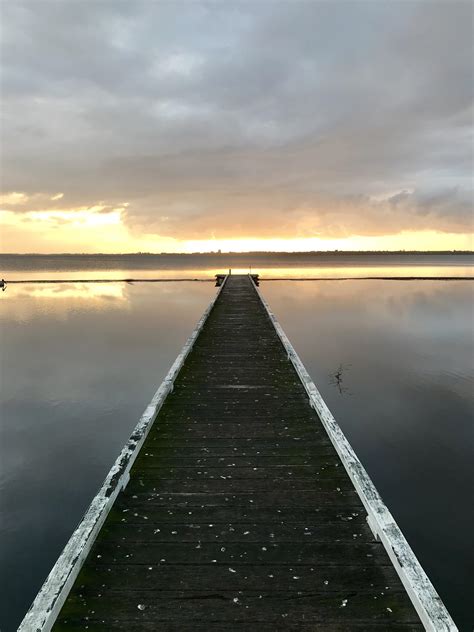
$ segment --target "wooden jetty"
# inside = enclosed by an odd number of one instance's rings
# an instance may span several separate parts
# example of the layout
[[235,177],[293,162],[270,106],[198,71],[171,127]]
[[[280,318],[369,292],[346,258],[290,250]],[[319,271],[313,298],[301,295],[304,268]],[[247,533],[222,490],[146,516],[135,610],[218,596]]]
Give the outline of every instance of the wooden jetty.
[[219,290],[153,399],[19,627],[20,632],[83,630],[106,632],[117,630],[182,632],[299,630],[304,631],[453,631],[457,629],[436,592],[249,274],[225,276]]

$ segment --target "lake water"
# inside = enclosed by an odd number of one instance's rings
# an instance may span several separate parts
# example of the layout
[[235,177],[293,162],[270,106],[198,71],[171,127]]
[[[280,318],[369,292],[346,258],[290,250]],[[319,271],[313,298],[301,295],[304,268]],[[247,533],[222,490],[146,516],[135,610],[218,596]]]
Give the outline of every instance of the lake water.
[[[45,268],[24,260],[9,268],[4,265],[1,276],[9,280],[52,278],[63,282],[10,284],[0,296],[1,389],[0,482],[0,629],[5,632],[15,629],[164,375],[215,292],[213,282],[149,283],[102,283],[64,282],[64,279],[135,278],[145,270],[133,266],[110,268],[101,264],[71,268],[54,262]],[[474,449],[473,363],[474,359],[472,281],[262,281],[261,289],[429,575],[461,629],[473,630],[472,600],[474,565],[472,541],[474,475],[472,465]],[[395,276],[382,271],[395,268],[397,276],[465,276],[472,271],[472,260],[431,262],[427,265],[382,262],[379,266],[350,261],[343,265],[275,265],[252,268],[269,276],[316,277]],[[145,269],[150,278],[210,278],[217,267],[207,264]]]
[[422,276],[439,277],[472,276],[474,256],[468,254],[442,255],[421,254],[407,255],[396,254],[386,255],[374,253],[370,255],[333,253],[233,253],[221,254],[215,253],[198,255],[37,255],[22,256],[0,254],[0,275],[8,281],[61,279],[66,280],[99,279],[109,280],[122,279],[171,279],[175,278],[208,279],[231,268],[234,273],[258,272],[262,278],[313,278],[370,277]]

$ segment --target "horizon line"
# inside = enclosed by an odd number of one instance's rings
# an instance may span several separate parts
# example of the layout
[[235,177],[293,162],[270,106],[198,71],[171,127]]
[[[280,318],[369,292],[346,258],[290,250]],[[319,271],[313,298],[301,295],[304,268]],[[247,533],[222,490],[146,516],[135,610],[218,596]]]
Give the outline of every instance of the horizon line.
[[100,252],[70,252],[50,253],[28,252],[10,252],[0,253],[0,256],[41,256],[45,257],[62,256],[80,256],[84,257],[89,256],[102,256],[106,257],[123,256],[194,256],[198,255],[213,256],[242,255],[349,255],[390,255],[394,254],[399,255],[410,255],[417,254],[421,255],[430,254],[461,254],[474,255],[474,250],[390,250],[343,250],[336,249],[332,250],[285,251],[271,250],[233,251],[223,251],[219,250],[211,251],[177,252],[148,252],[144,251],[128,252],[116,252],[112,253]]

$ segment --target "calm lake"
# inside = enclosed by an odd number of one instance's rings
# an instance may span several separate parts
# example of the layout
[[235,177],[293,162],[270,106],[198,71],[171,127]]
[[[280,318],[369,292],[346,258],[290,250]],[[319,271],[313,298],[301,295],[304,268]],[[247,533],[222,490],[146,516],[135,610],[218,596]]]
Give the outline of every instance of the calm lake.
[[[1,274],[8,281],[33,280],[29,283],[9,283],[0,296],[0,419],[0,630],[14,631],[166,372],[216,290],[211,276],[230,267],[248,272],[249,261],[188,260],[178,265],[170,258],[164,266],[155,262],[83,260],[0,257]],[[473,285],[471,280],[323,280],[328,278],[379,276],[468,276],[473,271],[473,257],[434,258],[421,260],[357,260],[308,262],[259,260],[251,269],[264,277],[318,278],[322,280],[261,281],[261,289],[266,298],[461,630],[472,630],[474,619],[472,612],[474,553],[472,543],[474,471],[473,334]],[[129,278],[198,278],[202,280],[173,283],[80,282],[89,279],[124,279]],[[38,283],[45,278],[59,283]]]

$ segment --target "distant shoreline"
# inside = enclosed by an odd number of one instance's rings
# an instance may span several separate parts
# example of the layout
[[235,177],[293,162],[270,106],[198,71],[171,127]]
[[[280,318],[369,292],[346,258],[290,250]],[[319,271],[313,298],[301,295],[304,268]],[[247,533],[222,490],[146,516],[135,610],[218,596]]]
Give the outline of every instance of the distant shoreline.
[[[130,284],[139,283],[167,283],[186,282],[215,283],[215,278],[212,277],[208,278],[169,278],[155,279],[139,278],[117,279],[30,279],[10,280],[6,281],[6,285],[17,284],[69,284],[73,283],[87,284],[126,283]],[[259,282],[284,281],[367,281],[369,280],[382,281],[474,281],[474,277],[468,276],[377,276],[355,277],[268,277],[260,276]]]
[[42,271],[46,272],[71,271],[124,270],[124,277],[140,276],[131,271],[146,270],[164,271],[169,270],[183,271],[183,276],[194,276],[196,271],[205,269],[224,272],[229,269],[252,270],[274,269],[272,276],[281,276],[277,269],[288,268],[340,268],[363,267],[367,268],[386,267],[474,267],[474,251],[384,251],[276,252],[258,252],[241,253],[213,253],[175,254],[171,253],[155,254],[146,253],[124,254],[17,254],[9,253],[0,255],[0,276],[8,277],[10,272]]
[[234,251],[222,252],[218,251],[185,253],[169,253],[165,252],[159,253],[142,252],[128,253],[0,253],[0,257],[16,257],[63,258],[69,257],[94,258],[141,257],[185,257],[232,257],[243,258],[251,256],[264,257],[310,257],[381,256],[440,256],[463,255],[474,255],[474,250],[444,250],[422,251],[395,250],[387,251],[363,251],[333,250],[331,251]]

